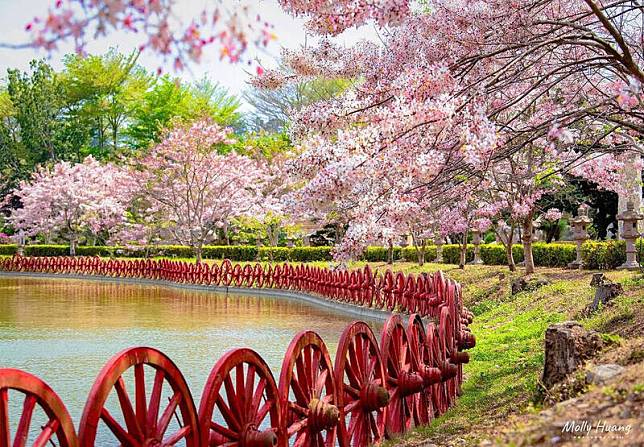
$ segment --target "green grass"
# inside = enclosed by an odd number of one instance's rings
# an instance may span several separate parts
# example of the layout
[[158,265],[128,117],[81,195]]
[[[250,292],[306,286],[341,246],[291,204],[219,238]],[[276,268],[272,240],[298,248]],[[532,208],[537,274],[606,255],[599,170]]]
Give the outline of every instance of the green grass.
[[[446,439],[455,434],[464,441],[464,445],[478,445],[485,433],[472,428],[500,426],[508,415],[538,409],[534,401],[544,359],[543,346],[545,330],[550,324],[578,317],[594,297],[594,289],[589,286],[592,272],[573,272],[555,269],[538,269],[540,278],[547,278],[551,283],[533,291],[527,291],[511,296],[508,289],[511,277],[499,267],[469,267],[464,271],[449,270],[450,276],[457,278],[463,283],[465,303],[475,315],[471,328],[477,339],[477,346],[470,351],[470,363],[464,366],[466,379],[463,385],[463,393],[455,407],[426,427],[419,427],[404,437],[403,441],[427,440],[438,445],[446,444]],[[615,332],[620,328],[610,322],[644,316],[644,279],[635,272],[607,272],[609,278],[623,284],[626,294],[615,299],[612,305],[587,318],[578,318],[585,327],[605,332]],[[619,336],[606,336],[607,340],[619,342]],[[396,444],[402,440],[394,440],[387,444]],[[498,273],[503,273],[501,280]]]

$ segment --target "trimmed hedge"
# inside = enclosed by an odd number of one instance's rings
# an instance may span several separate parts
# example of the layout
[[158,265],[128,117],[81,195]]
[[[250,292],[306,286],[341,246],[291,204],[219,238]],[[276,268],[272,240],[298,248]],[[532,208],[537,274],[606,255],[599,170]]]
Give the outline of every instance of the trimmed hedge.
[[593,269],[608,269],[615,268],[626,261],[625,245],[625,241],[615,241],[600,242],[588,241],[582,247],[582,258],[586,264],[586,268]]
[[[233,261],[269,261],[282,262],[286,261],[297,262],[332,261],[332,247],[266,247],[246,246],[204,246],[202,256],[206,259],[229,259]],[[79,246],[76,253],[81,256],[126,257],[165,256],[167,257],[190,258],[194,256],[194,252],[189,246],[163,245],[145,248],[136,248],[97,246]],[[582,248],[582,256],[587,269],[613,269],[625,262],[625,241],[587,241]],[[536,266],[553,267],[565,267],[576,258],[576,245],[571,243],[550,243],[538,242],[533,244],[533,255]],[[502,244],[481,244],[481,257],[485,265],[506,265],[506,253]],[[69,245],[27,245],[23,253],[28,256],[66,256],[69,252]],[[360,259],[369,262],[387,262],[387,247],[369,247]],[[418,262],[415,247],[393,247],[394,260],[403,260],[409,262]],[[444,264],[459,264],[460,246],[456,244],[445,244],[443,248]],[[17,245],[0,245],[0,255],[14,255],[17,251]],[[514,262],[519,263],[523,261],[523,249],[521,245],[513,245]],[[427,246],[425,256],[426,262],[432,262],[436,257],[436,246]],[[469,243],[466,258],[469,263],[473,258],[474,247]]]

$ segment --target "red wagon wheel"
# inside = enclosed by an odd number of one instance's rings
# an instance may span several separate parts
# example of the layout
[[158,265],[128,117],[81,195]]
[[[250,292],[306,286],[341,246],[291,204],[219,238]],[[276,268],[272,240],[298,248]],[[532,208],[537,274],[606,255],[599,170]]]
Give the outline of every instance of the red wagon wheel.
[[303,331],[294,337],[287,350],[282,366],[279,383],[279,390],[282,407],[282,421],[285,428],[285,434],[288,439],[294,438],[293,447],[312,446],[334,446],[337,434],[337,427],[339,420],[339,411],[336,405],[335,383],[331,361],[326,347],[319,335],[312,331]]
[[[91,390],[82,415],[79,431],[80,445],[84,447],[91,447],[95,445],[99,422],[103,422],[122,446],[171,446],[183,440],[188,447],[197,447],[200,443],[196,408],[184,377],[174,363],[160,351],[145,347],[136,347],[127,349],[116,355],[105,365],[99,374]],[[116,396],[126,425],[121,425],[105,406],[113,388],[116,392]],[[126,388],[124,373],[134,367],[134,381],[135,401],[133,406]],[[146,392],[145,366],[151,367],[155,372],[152,389],[148,399]],[[168,405],[162,405],[163,388],[166,381],[170,387],[170,393]],[[165,435],[174,418],[179,426],[172,434]]]
[[226,259],[222,263],[220,268],[221,276],[221,283],[227,287],[231,285],[233,278],[233,268],[230,260]]
[[[32,445],[36,447],[44,447],[56,436],[60,447],[76,447],[78,443],[71,418],[62,401],[48,385],[40,379],[28,373],[15,369],[0,369],[0,446],[24,447],[30,438],[31,424],[37,405],[42,410],[48,420],[36,435],[36,430],[31,434],[36,437]],[[13,442],[10,431],[9,418],[9,391],[14,398],[16,393],[24,395],[24,399]]]
[[257,353],[247,347],[230,351],[220,358],[213,368],[206,383],[199,408],[199,416],[202,446],[220,446],[269,447],[277,445],[278,441],[282,436],[280,429],[280,406],[277,387],[269,367]]
[[417,425],[426,425],[433,419],[435,415],[432,398],[433,385],[441,382],[441,372],[439,368],[433,366],[432,361],[432,354],[430,348],[427,343],[427,338],[424,325],[421,318],[418,314],[413,314],[409,316],[408,327],[409,342],[412,354],[412,363],[414,371],[420,374],[423,379],[423,390],[416,395],[414,410],[414,420]]
[[440,339],[438,330],[434,323],[428,323],[426,330],[426,335],[427,339],[426,343],[430,354],[431,364],[432,366],[441,370],[441,382],[432,385],[432,402],[437,416],[438,416],[446,412],[449,407],[449,402],[447,397],[446,388],[443,381],[443,374],[448,374],[448,372],[443,370],[445,364],[445,358],[444,353],[440,345]]
[[440,343],[446,358],[445,368],[447,371],[447,379],[446,386],[450,405],[455,401],[457,393],[458,369],[455,341],[452,317],[447,307],[443,307],[440,314],[439,329]]
[[381,349],[387,382],[387,386],[390,396],[386,427],[386,433],[389,437],[408,430],[411,426],[415,397],[423,388],[423,380],[421,376],[413,371],[412,358],[410,347],[406,330],[399,315],[392,315],[384,325],[381,340]]
[[258,288],[262,288],[264,283],[264,274],[263,267],[258,263],[256,263],[254,267],[253,272],[254,281]]
[[341,447],[358,446],[365,446],[378,443],[383,439],[385,431],[385,425],[389,395],[385,387],[386,378],[380,350],[376,339],[370,327],[365,322],[355,322],[345,328],[341,336],[336,354],[334,372],[337,389],[337,404],[340,410],[339,443]]

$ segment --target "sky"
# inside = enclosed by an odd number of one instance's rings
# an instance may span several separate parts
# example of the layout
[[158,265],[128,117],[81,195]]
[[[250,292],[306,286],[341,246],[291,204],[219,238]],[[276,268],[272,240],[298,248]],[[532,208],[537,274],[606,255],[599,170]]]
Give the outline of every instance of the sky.
[[[173,70],[171,60],[164,64],[160,57],[144,52],[139,59],[141,65],[153,72],[161,65],[166,73],[178,76],[187,81],[194,81],[206,76],[227,88],[231,93],[239,94],[247,88],[247,81],[256,68],[243,64],[231,64],[225,61],[219,61],[217,54],[218,48],[213,46],[200,64],[191,66],[188,70],[178,73]],[[261,0],[259,1],[246,1],[245,4],[252,4],[263,18],[275,26],[274,32],[279,38],[266,49],[251,48],[246,58],[258,59],[263,67],[270,68],[277,64],[281,47],[295,49],[306,43],[310,45],[316,40],[313,36],[307,35],[304,25],[305,20],[294,18],[282,11],[276,0]],[[54,0],[0,0],[0,43],[25,43],[30,37],[23,27],[36,16],[45,16],[49,7],[54,4]],[[62,55],[73,51],[73,44],[62,43],[58,51],[48,55],[45,51],[32,49],[10,49],[0,48],[0,77],[5,78],[7,68],[29,69],[29,61],[35,58],[44,58],[56,69],[62,69]],[[142,40],[137,34],[118,32],[89,43],[87,51],[92,54],[101,54],[113,47],[124,53],[128,53],[138,47]],[[178,20],[186,23],[193,17],[197,17],[205,4],[211,4],[219,0],[176,0],[177,4],[176,12]],[[355,30],[350,30],[337,37],[336,41],[348,46],[364,38],[372,40],[377,39],[375,31],[368,26]],[[222,0],[224,8],[232,9],[241,2],[233,0]]]

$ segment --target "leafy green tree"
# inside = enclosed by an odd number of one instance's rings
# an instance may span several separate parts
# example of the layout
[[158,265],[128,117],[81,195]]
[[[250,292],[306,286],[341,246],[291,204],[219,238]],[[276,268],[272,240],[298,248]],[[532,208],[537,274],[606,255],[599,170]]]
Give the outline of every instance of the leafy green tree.
[[205,79],[199,81],[193,85],[183,83],[166,75],[157,79],[151,89],[147,91],[142,100],[133,111],[132,122],[127,131],[131,146],[137,149],[147,148],[151,143],[159,142],[161,129],[165,128],[175,119],[190,121],[204,117],[209,117],[222,126],[240,129],[242,125],[242,116],[239,110],[240,103],[237,98],[229,94],[227,90],[217,84]]
[[111,49],[107,54],[86,56],[68,55],[65,59],[65,70],[61,76],[68,100],[77,105],[70,118],[79,129],[85,129],[85,133],[89,138],[83,155],[92,155],[103,159],[111,153],[117,153],[125,144],[125,130],[133,113],[143,100],[152,80],[145,70],[136,64],[138,55],[136,51],[126,56]]
[[83,134],[67,119],[75,104],[66,97],[64,87],[60,77],[48,64],[40,60],[31,61],[29,73],[11,69],[7,72],[6,87],[0,94],[0,172],[4,179],[1,191],[3,195],[20,180],[28,177],[37,165],[53,160],[80,159],[79,149],[83,142]]
[[226,149],[231,149],[238,153],[257,159],[263,159],[269,162],[277,155],[293,151],[293,146],[286,132],[269,132],[261,130],[257,132],[247,132],[238,136],[235,144],[226,147]]

